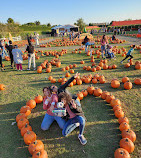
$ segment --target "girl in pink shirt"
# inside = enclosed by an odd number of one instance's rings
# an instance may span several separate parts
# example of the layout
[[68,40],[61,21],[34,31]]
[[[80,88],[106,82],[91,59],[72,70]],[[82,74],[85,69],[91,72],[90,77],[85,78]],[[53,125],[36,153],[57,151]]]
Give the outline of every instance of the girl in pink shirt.
[[[108,44],[108,41],[106,35],[103,35],[102,39],[101,39],[101,53],[102,53],[102,58],[104,57],[104,52],[105,52],[105,56],[106,56],[106,44]],[[103,52],[103,51],[105,51]]]
[[48,88],[50,87],[45,87],[44,86],[43,91],[45,97],[43,101],[43,109],[48,111],[47,112],[45,115],[41,125],[41,129],[44,130],[48,130],[53,121],[56,120],[60,128],[63,129],[63,128],[65,124],[65,120],[58,116],[55,116],[55,114],[51,112],[55,109],[54,108],[58,107],[57,106],[58,101],[58,97],[57,94],[52,94],[50,89]]

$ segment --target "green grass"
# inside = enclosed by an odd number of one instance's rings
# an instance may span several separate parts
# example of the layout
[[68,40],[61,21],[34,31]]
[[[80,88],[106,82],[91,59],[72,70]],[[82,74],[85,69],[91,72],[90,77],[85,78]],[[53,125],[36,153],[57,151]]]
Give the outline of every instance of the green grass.
[[[27,100],[31,98],[34,99],[37,93],[42,95],[42,87],[52,84],[44,78],[50,75],[56,78],[56,79],[65,75],[65,72],[60,71],[61,68],[71,64],[76,63],[78,67],[74,68],[75,72],[79,72],[86,75],[90,73],[95,74],[97,73],[102,74],[106,77],[106,84],[100,84],[98,83],[93,86],[100,87],[103,91],[106,90],[110,92],[122,101],[122,106],[126,116],[129,118],[130,122],[131,129],[136,132],[137,138],[135,145],[135,151],[131,155],[135,158],[139,157],[140,152],[141,148],[141,128],[140,123],[141,113],[140,108],[141,110],[141,87],[134,84],[132,90],[124,90],[123,84],[117,89],[111,88],[110,81],[114,78],[118,78],[121,82],[122,76],[128,76],[132,83],[137,76],[141,78],[141,74],[140,70],[134,70],[134,65],[127,69],[119,62],[124,58],[120,55],[116,55],[118,60],[112,60],[108,62],[108,65],[117,64],[117,69],[107,70],[102,70],[95,73],[82,70],[83,65],[79,63],[82,59],[87,63],[84,65],[91,65],[90,61],[90,57],[86,56],[83,51],[82,54],[71,54],[72,50],[68,50],[68,53],[60,57],[62,64],[60,68],[53,67],[52,72],[48,74],[44,72],[41,74],[37,74],[36,71],[27,71],[19,72],[10,69],[10,63],[7,61],[2,62],[6,65],[6,72],[0,72],[0,83],[6,84],[6,90],[0,92],[0,123],[1,127],[0,140],[1,140],[0,147],[1,158],[19,158],[32,157],[29,153],[27,148],[28,146],[24,144],[23,138],[21,136],[16,124],[12,126],[11,123],[15,121],[15,117],[19,112],[21,107],[25,105]],[[70,158],[74,157],[101,158],[113,158],[114,152],[119,146],[119,142],[121,138],[121,133],[118,129],[119,125],[115,117],[111,107],[104,101],[100,98],[98,98],[89,95],[81,101],[82,106],[86,116],[87,120],[84,134],[88,141],[87,145],[83,146],[80,143],[77,137],[79,132],[77,129],[71,133],[68,137],[64,138],[56,122],[54,122],[48,131],[42,131],[40,127],[41,123],[46,112],[42,108],[42,104],[40,104],[34,109],[29,117],[29,121],[34,131],[37,135],[37,139],[39,139],[43,141],[45,145],[45,150],[47,151],[50,158],[54,158],[56,157],[60,158],[65,157]],[[77,85],[68,89],[70,92],[75,94],[79,91],[87,88],[89,84],[84,84],[80,86]],[[44,60],[48,59],[50,61],[53,57],[51,56],[47,57],[45,56],[36,61],[37,66],[41,64]],[[137,49],[134,54],[134,62],[137,60],[141,60],[141,57]],[[23,68],[26,69],[27,67],[27,61],[24,61]],[[101,59],[96,59],[97,64]],[[129,48],[128,46],[124,47],[128,50]],[[61,84],[57,83],[55,84],[58,86]]]

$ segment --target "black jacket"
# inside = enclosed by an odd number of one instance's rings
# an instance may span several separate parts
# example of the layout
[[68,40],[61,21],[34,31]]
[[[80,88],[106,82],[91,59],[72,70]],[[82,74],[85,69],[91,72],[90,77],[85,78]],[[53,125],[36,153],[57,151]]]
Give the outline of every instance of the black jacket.
[[28,47],[27,45],[26,51],[28,51],[28,53],[33,54],[34,52],[34,46],[30,45]]
[[13,55],[12,54],[13,45],[8,45],[6,44],[5,46],[8,51],[9,51],[9,55]]
[[65,90],[71,82],[75,79],[74,76],[70,78],[65,84],[61,85],[58,89],[58,94],[62,92],[67,92]]

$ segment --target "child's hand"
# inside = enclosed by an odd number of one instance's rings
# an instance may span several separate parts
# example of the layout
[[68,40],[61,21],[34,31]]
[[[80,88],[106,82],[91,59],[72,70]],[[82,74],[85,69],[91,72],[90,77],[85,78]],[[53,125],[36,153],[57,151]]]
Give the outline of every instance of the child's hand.
[[74,76],[74,78],[76,78],[80,76],[80,73],[77,72]]

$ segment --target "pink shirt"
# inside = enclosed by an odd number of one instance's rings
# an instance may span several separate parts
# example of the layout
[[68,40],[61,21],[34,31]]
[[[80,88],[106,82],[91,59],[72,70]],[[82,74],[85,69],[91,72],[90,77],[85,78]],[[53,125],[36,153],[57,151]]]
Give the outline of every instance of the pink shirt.
[[77,115],[71,111],[69,105],[68,106],[67,104],[66,109],[70,116],[69,119],[70,117],[70,119],[75,117]]
[[[57,108],[58,97],[57,94],[51,94],[53,95],[49,98],[48,97],[44,98],[43,103],[43,109],[46,110],[47,110],[47,114],[53,116],[55,116],[53,112],[52,114],[52,111],[50,109],[51,104],[54,102],[54,108]],[[49,99],[51,99],[51,101],[49,102],[46,100]]]

